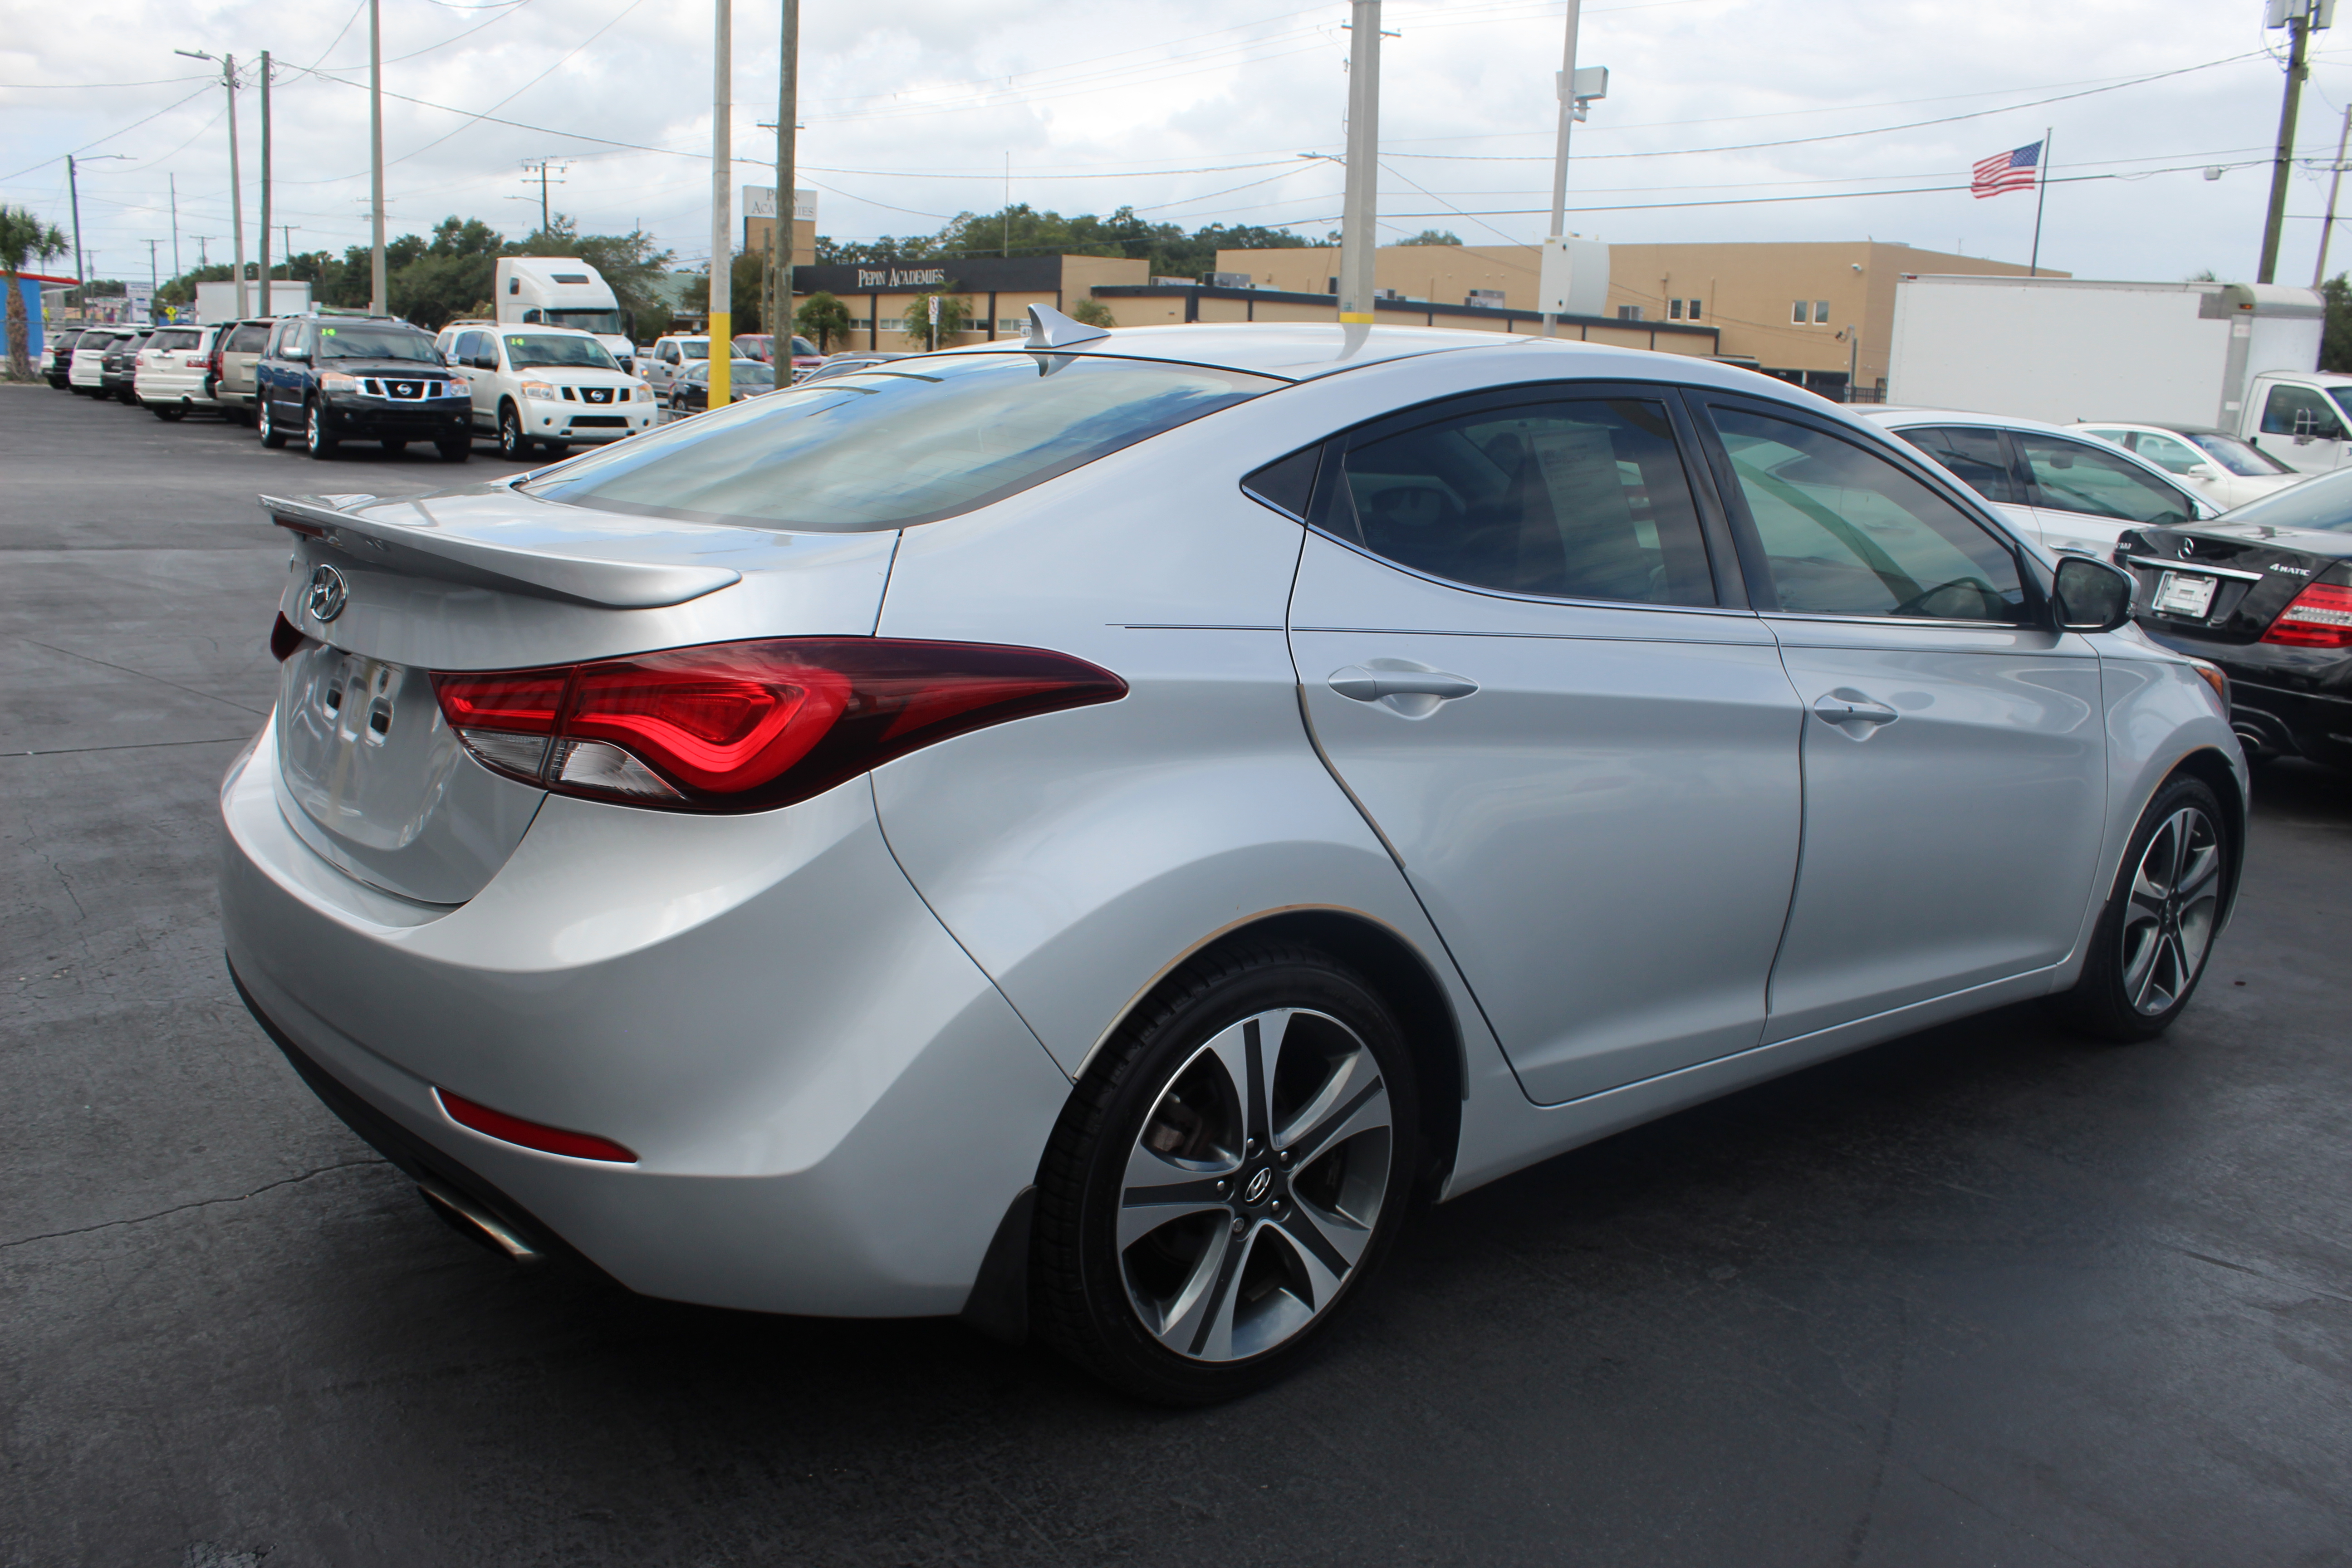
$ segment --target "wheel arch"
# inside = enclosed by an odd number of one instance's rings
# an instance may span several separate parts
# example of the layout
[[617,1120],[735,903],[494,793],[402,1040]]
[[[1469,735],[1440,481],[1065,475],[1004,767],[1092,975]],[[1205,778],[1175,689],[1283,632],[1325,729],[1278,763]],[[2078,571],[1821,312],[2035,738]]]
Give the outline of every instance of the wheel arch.
[[[1439,1191],[1456,1163],[1468,1075],[1465,1035],[1445,987],[1427,958],[1394,929],[1355,910],[1314,906],[1266,911],[1227,927],[1174,959],[1123,1008],[1100,1038],[1106,1043],[1177,980],[1184,965],[1240,947],[1287,941],[1321,952],[1356,970],[1398,1013],[1414,1065],[1416,1099],[1422,1124],[1423,1165],[1416,1189],[1425,1194]],[[1074,1077],[1083,1078],[1101,1052],[1100,1041]]]
[[2236,772],[2218,748],[2206,745],[2184,755],[2158,785],[2158,791],[2173,778],[2185,775],[2198,778],[2216,793],[2230,817],[2228,827],[2235,841],[2235,852],[2230,858],[2221,920],[2225,926],[2232,914],[2243,873],[2251,801]]

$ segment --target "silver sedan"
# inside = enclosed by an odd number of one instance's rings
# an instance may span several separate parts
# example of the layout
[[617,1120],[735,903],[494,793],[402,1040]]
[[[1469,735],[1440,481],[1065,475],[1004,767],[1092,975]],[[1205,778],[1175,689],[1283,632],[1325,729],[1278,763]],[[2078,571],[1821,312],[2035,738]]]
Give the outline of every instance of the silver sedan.
[[566,1254],[646,1294],[777,1313],[961,1316],[992,1333],[1041,1336],[1124,1391],[1174,1404],[1225,1399],[1283,1373],[1365,1287],[1417,1194],[1442,1200],[1643,1120],[1939,1021],[2034,997],[2111,1039],[2152,1037],[2186,1007],[2235,895],[2247,787],[2220,673],[2138,636],[2119,572],[2023,548],[1979,499],[1906,445],[1782,383],[1697,359],[1480,333],[1362,327],[1200,325],[1104,333],[1038,309],[1027,339],[875,364],[499,482],[411,500],[268,499],[294,547],[276,631],[278,708],[223,783],[227,953],[250,1008],[312,1088],[469,1237],[515,1258]]

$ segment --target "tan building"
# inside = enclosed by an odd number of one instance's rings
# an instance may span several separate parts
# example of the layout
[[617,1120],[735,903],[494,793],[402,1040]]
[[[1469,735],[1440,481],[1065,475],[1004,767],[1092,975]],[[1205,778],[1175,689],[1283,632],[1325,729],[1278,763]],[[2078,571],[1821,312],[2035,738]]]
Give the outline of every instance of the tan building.
[[[1027,306],[1034,302],[1066,311],[1088,298],[1105,306],[1121,328],[1196,321],[1335,321],[1336,301],[1324,278],[1307,276],[1338,254],[1332,247],[1260,254],[1316,258],[1297,278],[1306,288],[1217,274],[1215,282],[1152,278],[1145,260],[1081,256],[986,257],[865,266],[852,264],[799,265],[793,278],[796,303],[819,289],[834,294],[847,306],[853,324],[850,341],[832,347],[907,352],[924,347],[924,338],[901,330],[906,311],[929,293],[949,294],[965,301],[971,326],[944,341],[944,347],[1024,333]],[[1463,300],[1401,297],[1376,300],[1379,322],[1522,333],[1539,331],[1541,319],[1531,310]],[[1718,353],[1717,331],[1706,322],[1567,317],[1561,333],[1615,345],[1704,355]],[[1449,257],[1454,253],[1433,247],[1432,255]]]
[[[1705,352],[1744,362],[1839,399],[1852,374],[1860,401],[1883,395],[1896,280],[1906,272],[2025,276],[2025,267],[1885,242],[1612,244],[1607,318],[1684,326],[1697,323],[1716,329],[1719,345]],[[1374,286],[1413,301],[1473,301],[1526,312],[1537,303],[1538,258],[1534,247],[1393,247],[1376,252]],[[1257,286],[1320,293],[1336,288],[1337,247],[1220,251],[1219,273],[1244,274]]]

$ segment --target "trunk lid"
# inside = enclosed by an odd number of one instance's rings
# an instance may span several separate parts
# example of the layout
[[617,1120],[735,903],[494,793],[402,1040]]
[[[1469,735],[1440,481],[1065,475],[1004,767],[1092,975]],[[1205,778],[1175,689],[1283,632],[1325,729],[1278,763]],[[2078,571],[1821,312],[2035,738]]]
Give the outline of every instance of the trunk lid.
[[[2159,626],[2224,643],[2243,645],[2259,641],[2280,612],[2314,581],[2344,582],[2344,565],[2352,556],[2352,535],[2321,531],[2283,529],[2254,523],[2211,522],[2191,529],[2143,529],[2124,533],[2116,557],[2138,581],[2134,614]],[[2202,578],[2214,583],[2210,600],[2202,614],[2158,606],[2155,601],[2168,576],[2176,581]]]
[[524,668],[757,637],[873,634],[897,533],[818,535],[622,516],[530,498],[499,482],[392,502],[363,495],[262,499],[264,509],[294,540],[280,611],[307,641],[282,663],[276,723],[280,806],[293,828],[322,857],[369,885],[421,902],[447,906],[469,900],[499,870],[528,828],[544,792],[493,773],[468,757],[443,717],[429,678],[433,671]]

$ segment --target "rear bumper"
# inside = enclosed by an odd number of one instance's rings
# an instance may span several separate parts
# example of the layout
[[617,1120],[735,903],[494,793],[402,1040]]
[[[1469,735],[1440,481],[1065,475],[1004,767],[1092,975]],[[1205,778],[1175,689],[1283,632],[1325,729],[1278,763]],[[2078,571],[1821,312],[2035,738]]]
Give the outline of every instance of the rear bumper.
[[[850,1316],[938,1315],[961,1310],[1006,1205],[1029,1184],[1070,1082],[914,892],[882,843],[866,780],[766,816],[705,820],[552,798],[504,868],[466,906],[414,905],[368,889],[317,858],[279,817],[268,733],[224,780],[222,906],[228,960],[250,1006],[324,1101],[403,1168],[462,1193],[525,1235],[561,1243],[635,1291],[752,1310]],[[433,1093],[436,1085],[529,1121],[598,1133],[638,1152],[634,1166],[550,1155],[479,1134],[449,1120]]]
[[2352,700],[2266,687],[2233,679],[2231,684],[2232,725],[2243,738],[2252,737],[2253,749],[2304,757],[2341,766],[2352,766]]

